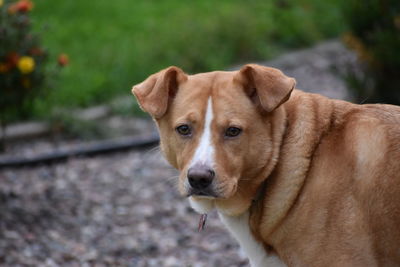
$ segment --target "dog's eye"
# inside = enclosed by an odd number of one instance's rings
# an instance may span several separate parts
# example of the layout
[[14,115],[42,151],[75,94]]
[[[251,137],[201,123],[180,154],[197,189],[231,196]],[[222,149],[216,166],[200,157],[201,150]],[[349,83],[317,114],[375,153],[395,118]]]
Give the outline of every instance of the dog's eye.
[[181,125],[176,128],[176,131],[181,135],[185,136],[189,136],[191,133],[191,129],[189,125],[183,124],[185,125]]
[[225,135],[227,137],[234,137],[238,136],[241,132],[241,129],[236,127],[230,127],[226,130]]

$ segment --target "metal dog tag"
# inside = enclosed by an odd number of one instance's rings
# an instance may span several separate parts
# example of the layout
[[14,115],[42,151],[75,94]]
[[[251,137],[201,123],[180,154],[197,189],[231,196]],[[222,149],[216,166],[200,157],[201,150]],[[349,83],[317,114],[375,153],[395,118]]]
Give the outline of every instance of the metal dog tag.
[[204,230],[207,218],[207,214],[201,214],[198,226],[198,230],[199,232],[203,230]]

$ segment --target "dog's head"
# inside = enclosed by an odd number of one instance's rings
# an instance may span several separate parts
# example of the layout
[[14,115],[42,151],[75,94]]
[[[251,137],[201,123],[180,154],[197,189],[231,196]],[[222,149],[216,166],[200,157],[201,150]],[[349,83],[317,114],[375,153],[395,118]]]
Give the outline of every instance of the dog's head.
[[295,85],[295,81],[276,69],[255,65],[247,65],[238,71],[230,72],[213,72],[194,75],[187,75],[180,69],[176,67],[170,67],[152,75],[143,82],[133,87],[132,92],[136,97],[142,109],[150,114],[157,123],[160,134],[162,151],[169,162],[180,171],[179,186],[180,192],[184,195],[208,203],[214,200],[226,200],[238,195],[246,195],[246,186],[252,186],[252,179],[262,173],[265,167],[271,160],[273,144],[273,126],[271,118],[280,105],[288,99]]

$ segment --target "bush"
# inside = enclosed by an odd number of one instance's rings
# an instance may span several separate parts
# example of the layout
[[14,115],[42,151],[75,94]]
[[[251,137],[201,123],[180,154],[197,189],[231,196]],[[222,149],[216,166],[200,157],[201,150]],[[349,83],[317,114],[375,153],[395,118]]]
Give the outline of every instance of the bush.
[[356,52],[363,68],[363,74],[350,73],[349,77],[350,85],[354,90],[357,97],[366,100],[366,102],[376,102],[396,104],[400,105],[400,1],[396,0],[352,0],[347,3],[345,10],[345,16],[349,25],[350,32],[344,36],[345,43]]
[[32,2],[24,0],[25,1],[13,2],[8,1],[1,3],[0,12],[0,85],[1,90],[0,107],[0,120],[4,123],[21,115],[25,110],[22,106],[26,105],[27,100],[38,94],[44,81],[44,66],[47,58],[46,53],[39,45],[38,37],[32,34],[30,29],[31,23],[28,14],[33,6]]
[[[31,32],[31,22],[29,13],[33,7],[33,3],[29,0],[21,0],[17,2],[6,0],[0,0],[0,121],[2,126],[1,133],[4,133],[5,124],[13,120],[22,118],[30,111],[29,106],[35,98],[43,94],[48,86],[49,76],[54,75],[56,72],[50,72],[46,67],[48,56],[47,51],[40,46],[39,36]],[[67,61],[65,54],[59,58],[59,65],[65,65]]]

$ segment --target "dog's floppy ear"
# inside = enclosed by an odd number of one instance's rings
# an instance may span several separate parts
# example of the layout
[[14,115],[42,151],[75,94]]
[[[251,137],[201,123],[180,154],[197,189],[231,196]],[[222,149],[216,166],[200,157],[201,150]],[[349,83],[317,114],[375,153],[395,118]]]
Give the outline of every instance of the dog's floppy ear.
[[168,107],[169,100],[175,96],[178,88],[179,84],[187,80],[187,76],[179,67],[172,66],[150,76],[144,81],[141,83],[136,85],[132,87],[132,92],[136,97],[138,101],[140,106],[144,111],[149,113],[153,117],[157,119],[161,118],[166,112]]
[[296,84],[295,79],[289,77],[285,75],[279,70],[274,68],[266,67],[254,64],[249,64],[241,68],[234,78],[238,82],[244,86],[246,92],[252,100],[254,102],[260,105],[263,110],[270,112],[274,110],[289,99],[290,95]]

